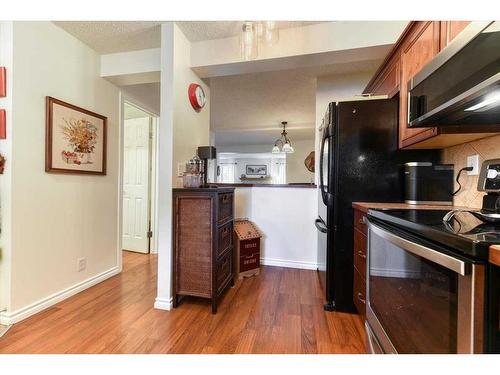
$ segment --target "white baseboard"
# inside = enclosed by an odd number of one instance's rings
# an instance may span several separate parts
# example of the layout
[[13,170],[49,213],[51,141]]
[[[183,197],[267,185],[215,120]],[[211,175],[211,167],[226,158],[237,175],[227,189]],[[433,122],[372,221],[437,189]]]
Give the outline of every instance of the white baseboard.
[[167,299],[165,299],[158,297],[155,300],[154,307],[155,309],[166,310],[168,311],[172,309],[173,307],[173,298]]
[[5,325],[10,325],[16,323],[29,317],[70,297],[103,281],[121,272],[118,266],[116,266],[108,270],[74,285],[59,292],[53,294],[32,304],[12,312],[4,312],[0,313],[0,324]]
[[260,258],[261,265],[272,266],[301,269],[313,270],[317,270],[318,266],[317,263],[311,262],[296,261],[279,259],[273,258]]
[[10,329],[11,325],[6,326],[2,325],[0,325],[0,338]]

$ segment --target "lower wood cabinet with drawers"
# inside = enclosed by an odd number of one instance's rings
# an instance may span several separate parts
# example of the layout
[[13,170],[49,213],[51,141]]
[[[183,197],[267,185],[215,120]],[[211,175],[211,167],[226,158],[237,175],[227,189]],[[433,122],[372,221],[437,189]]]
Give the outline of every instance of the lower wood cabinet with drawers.
[[192,296],[211,299],[212,313],[217,313],[217,300],[229,285],[234,286],[233,261],[233,232],[234,188],[184,188],[173,190],[173,225],[174,299],[173,306],[177,307],[182,296]]
[[353,302],[360,315],[364,318],[366,317],[366,266],[367,252],[367,234],[366,213],[360,210],[354,209],[354,236],[353,257],[354,261],[353,296]]

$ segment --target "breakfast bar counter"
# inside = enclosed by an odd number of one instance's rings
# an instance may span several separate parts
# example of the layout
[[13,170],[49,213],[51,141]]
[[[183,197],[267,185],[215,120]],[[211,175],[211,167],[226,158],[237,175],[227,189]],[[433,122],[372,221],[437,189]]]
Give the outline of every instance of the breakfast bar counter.
[[221,188],[228,187],[240,188],[249,187],[256,187],[277,188],[305,188],[316,189],[317,185],[309,183],[299,183],[279,184],[257,183],[218,183],[213,185]]

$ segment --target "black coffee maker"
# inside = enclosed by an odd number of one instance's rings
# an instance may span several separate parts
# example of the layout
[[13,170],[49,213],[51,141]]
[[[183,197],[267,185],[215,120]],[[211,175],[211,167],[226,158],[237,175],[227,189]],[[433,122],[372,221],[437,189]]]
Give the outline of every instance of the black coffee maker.
[[200,146],[197,150],[197,154],[199,158],[203,161],[202,166],[202,187],[209,187],[208,182],[208,160],[217,158],[216,157],[216,148],[212,146]]
[[478,191],[485,191],[487,194],[483,198],[483,202],[482,211],[486,213],[500,215],[500,159],[492,159],[490,160],[486,160],[482,165],[478,183]]

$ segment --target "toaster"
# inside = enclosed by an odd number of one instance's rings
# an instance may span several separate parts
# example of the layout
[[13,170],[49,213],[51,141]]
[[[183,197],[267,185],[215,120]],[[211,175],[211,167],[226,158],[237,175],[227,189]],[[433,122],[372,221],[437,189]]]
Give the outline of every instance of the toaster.
[[405,203],[417,205],[420,204],[449,205],[453,205],[453,190],[454,164],[435,164],[428,162],[409,162],[404,165],[405,183]]

